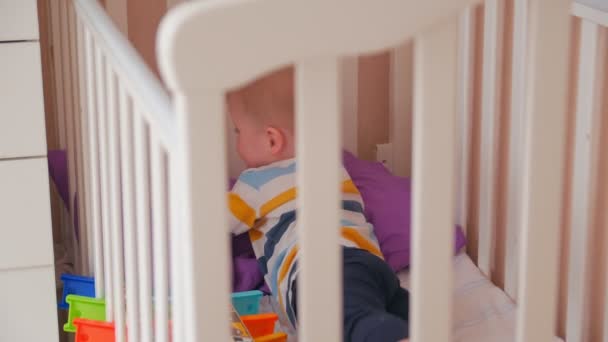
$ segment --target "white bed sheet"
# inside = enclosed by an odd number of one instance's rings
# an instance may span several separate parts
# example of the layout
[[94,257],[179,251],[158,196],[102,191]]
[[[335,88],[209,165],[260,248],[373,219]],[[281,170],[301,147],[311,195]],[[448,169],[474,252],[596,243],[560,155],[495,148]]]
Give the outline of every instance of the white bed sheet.
[[[516,312],[516,307],[513,301],[501,290],[484,277],[466,253],[462,252],[454,257],[454,308],[453,342],[515,342]],[[288,333],[290,342],[297,341],[294,330],[290,326],[287,319],[279,314],[281,320],[277,326],[277,331],[284,331]],[[402,271],[397,274],[401,282],[402,287],[410,289],[410,276],[409,271]],[[262,302],[262,311],[280,312],[268,296]],[[555,342],[563,341],[556,337]]]
[[[454,312],[453,331],[453,342],[515,342],[516,312],[516,306],[510,298],[483,275],[466,253],[461,252],[454,259],[454,301],[453,308]],[[410,274],[408,270],[397,273],[403,288],[410,288]],[[554,341],[563,341],[556,337]]]

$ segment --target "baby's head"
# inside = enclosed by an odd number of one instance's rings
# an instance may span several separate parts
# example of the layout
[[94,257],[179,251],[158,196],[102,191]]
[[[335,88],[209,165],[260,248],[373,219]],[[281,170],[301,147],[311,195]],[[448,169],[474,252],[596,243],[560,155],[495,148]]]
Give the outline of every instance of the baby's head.
[[278,161],[293,158],[295,154],[294,147],[294,74],[293,66],[272,73],[227,94],[227,106],[230,117],[235,126],[237,135],[237,149],[240,156],[249,168],[263,166]]

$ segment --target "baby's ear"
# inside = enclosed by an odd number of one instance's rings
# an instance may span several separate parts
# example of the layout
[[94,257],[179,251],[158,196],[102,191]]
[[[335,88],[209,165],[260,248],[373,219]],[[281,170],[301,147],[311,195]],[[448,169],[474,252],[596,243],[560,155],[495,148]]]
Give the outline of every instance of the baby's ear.
[[271,154],[276,155],[282,152],[285,145],[285,137],[282,131],[274,127],[270,126],[266,128],[266,134],[268,141],[269,147]]

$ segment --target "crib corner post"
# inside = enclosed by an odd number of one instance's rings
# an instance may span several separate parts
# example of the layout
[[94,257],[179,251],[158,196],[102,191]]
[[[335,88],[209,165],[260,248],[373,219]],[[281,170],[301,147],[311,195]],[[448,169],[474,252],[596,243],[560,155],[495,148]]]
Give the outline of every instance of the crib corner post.
[[[177,164],[172,177],[179,189],[175,196],[179,201],[179,246],[183,249],[182,282],[185,297],[190,299],[179,302],[183,305],[183,319],[186,341],[227,341],[229,337],[228,329],[230,278],[226,270],[230,269],[229,258],[229,232],[227,228],[227,205],[224,199],[226,195],[227,178],[224,102],[222,92],[213,92],[209,95],[189,96],[186,91],[174,94],[174,104],[177,126],[177,144],[174,153]],[[209,281],[209,277],[213,277],[214,281]]]

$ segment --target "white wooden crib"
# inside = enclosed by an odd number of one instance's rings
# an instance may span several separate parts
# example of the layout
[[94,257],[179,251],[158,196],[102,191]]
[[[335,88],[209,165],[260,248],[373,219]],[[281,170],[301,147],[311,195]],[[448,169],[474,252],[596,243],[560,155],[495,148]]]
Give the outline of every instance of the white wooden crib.
[[[163,21],[158,36],[158,57],[165,90],[95,0],[62,0],[54,8],[53,37],[62,48],[55,61],[58,112],[62,114],[64,144],[68,152],[71,194],[78,192],[80,227],[77,273],[96,276],[96,295],[106,299],[106,319],[115,324],[117,341],[228,341],[229,265],[229,238],[225,229],[227,210],[224,202],[227,178],[240,170],[225,127],[224,91],[288,64],[296,64],[299,208],[305,231],[301,232],[302,269],[299,341],[337,341],[341,340],[340,264],[337,231],[339,203],[338,172],[341,146],[357,151],[356,56],[396,47],[392,62],[391,158],[394,173],[404,173],[408,143],[399,132],[408,126],[406,115],[403,43],[414,39],[413,144],[414,214],[412,256],[411,341],[451,341],[453,332],[453,282],[452,226],[455,220],[464,226],[474,218],[469,218],[473,81],[474,0],[387,1],[351,0],[217,0],[185,2],[171,11]],[[584,18],[581,36],[573,199],[578,204],[572,217],[581,228],[571,245],[567,342],[587,341],[585,315],[589,299],[586,295],[586,247],[592,237],[587,229],[592,185],[591,163],[600,156],[596,139],[583,138],[599,123],[598,45],[601,26],[608,26],[608,14],[564,0],[516,0],[513,48],[511,132],[509,138],[509,192],[505,292],[517,302],[517,341],[553,341],[557,308],[559,244],[563,191],[571,13]],[[497,171],[498,75],[502,55],[498,46],[500,0],[486,0],[485,6],[481,149],[477,266],[487,277],[492,274]]]

